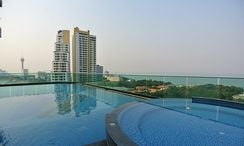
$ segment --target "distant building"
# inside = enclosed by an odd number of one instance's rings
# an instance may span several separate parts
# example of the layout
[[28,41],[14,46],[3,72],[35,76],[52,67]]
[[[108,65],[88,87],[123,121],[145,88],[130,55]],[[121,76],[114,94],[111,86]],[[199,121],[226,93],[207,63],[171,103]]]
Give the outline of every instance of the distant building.
[[72,63],[73,73],[80,73],[75,76],[74,80],[78,80],[82,81],[93,80],[95,79],[93,75],[97,74],[96,73],[96,37],[95,35],[91,35],[89,30],[87,31],[83,31],[76,27],[75,29],[74,27],[74,32],[72,40]]
[[23,74],[24,70],[24,58],[23,57],[20,59],[21,63],[21,71]]
[[0,76],[2,77],[3,76],[7,76],[9,74],[7,72],[1,69],[0,70]]
[[[1,27],[0,28],[0,39],[2,35]],[[0,0],[0,7],[2,7],[2,0]]]
[[103,74],[103,66],[97,65],[96,66],[96,73],[99,74]]
[[24,67],[24,62],[25,60],[22,56],[20,60],[21,62],[21,73],[23,73],[24,79],[27,79],[27,76],[29,76],[28,72],[30,71]]
[[28,71],[29,73],[28,69],[23,69],[23,72],[24,76],[28,76]]
[[109,76],[109,74],[110,74],[108,70],[105,71],[105,76]]
[[37,74],[37,79],[40,80],[49,81],[48,74],[47,73],[42,71],[38,71]]
[[118,75],[109,75],[104,77],[106,78],[106,79],[112,82],[119,82],[120,80],[120,76]]
[[6,73],[6,71],[1,69],[0,68],[0,73]]
[[96,66],[96,73],[97,73],[96,77],[96,81],[103,81],[104,74],[103,73],[103,66],[97,65]]
[[70,81],[70,34],[69,30],[59,30],[56,37],[55,48],[54,53],[53,68],[52,81]]

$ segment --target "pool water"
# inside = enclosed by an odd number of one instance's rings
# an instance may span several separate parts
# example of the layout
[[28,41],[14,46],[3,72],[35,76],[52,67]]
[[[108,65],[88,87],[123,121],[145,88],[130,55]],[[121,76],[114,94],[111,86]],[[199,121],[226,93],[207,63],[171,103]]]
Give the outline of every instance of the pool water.
[[136,143],[136,144],[144,146],[149,145],[159,145],[157,146],[166,145],[213,145],[244,146],[244,111],[230,108],[208,105],[192,103],[190,99],[161,99],[159,100],[152,100],[147,103],[137,103],[122,111],[118,116],[119,125],[126,135]]
[[74,84],[51,84],[49,85],[34,85],[22,86],[0,87],[0,145],[16,145],[20,146],[39,145],[70,145],[74,146],[79,145],[83,145],[99,141],[106,138],[105,125],[105,114],[110,112],[114,109],[123,104],[137,100],[137,99],[130,96],[115,93],[96,88]]
[[220,106],[209,105],[207,104],[194,103],[193,104],[191,99],[177,99],[164,98],[166,99],[161,99],[151,100],[147,102],[150,103],[150,104],[169,109],[187,114],[197,116],[203,119],[211,120],[222,123],[242,128],[244,128],[244,111],[242,110],[231,108]]

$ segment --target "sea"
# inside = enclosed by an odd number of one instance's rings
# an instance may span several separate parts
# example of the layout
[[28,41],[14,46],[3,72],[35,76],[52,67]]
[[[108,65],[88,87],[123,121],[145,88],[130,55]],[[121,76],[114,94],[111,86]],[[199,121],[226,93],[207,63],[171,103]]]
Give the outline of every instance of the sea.
[[165,76],[147,75],[120,75],[121,77],[125,77],[129,79],[140,80],[153,80],[157,81],[170,82],[175,85],[184,86],[186,85],[190,86],[201,85],[210,84],[219,85],[232,86],[244,88],[244,78],[223,77],[207,77],[189,76]]

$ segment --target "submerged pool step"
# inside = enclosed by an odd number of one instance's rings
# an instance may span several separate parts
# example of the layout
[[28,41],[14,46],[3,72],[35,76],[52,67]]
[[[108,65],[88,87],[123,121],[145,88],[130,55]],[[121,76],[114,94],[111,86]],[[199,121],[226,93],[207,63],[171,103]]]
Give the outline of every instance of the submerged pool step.
[[109,146],[106,139],[98,142],[97,142],[85,145],[86,146]]
[[[108,143],[109,141],[110,145],[124,145],[129,146],[138,145],[128,137],[130,137],[132,135],[137,135],[137,137],[141,137],[142,136],[140,131],[139,124],[142,118],[147,114],[154,111],[155,110],[157,110],[157,107],[153,107],[146,108],[142,106],[144,103],[136,102],[132,102],[134,103],[129,103],[122,106],[115,110],[111,113],[106,115],[106,126],[108,138]],[[127,128],[131,130],[131,135],[126,135],[119,125],[125,121],[129,121],[133,121],[126,125],[128,126]],[[135,112],[133,111],[137,111],[132,118],[129,114],[129,116],[127,116],[127,113],[131,112]],[[141,143],[146,144],[146,142],[142,141],[141,142]]]
[[[146,104],[142,103],[138,103],[133,105],[132,105],[126,109],[123,110],[119,115],[118,120],[121,128],[123,129],[127,129],[127,132],[126,132],[129,137],[133,137],[132,136],[136,139],[133,140],[136,141],[143,145],[146,145],[146,141],[140,138],[145,136],[142,135],[142,133],[140,128],[140,124],[144,121],[142,119],[147,115],[152,113],[159,109],[155,106],[146,106],[148,107],[142,106]],[[123,125],[123,128],[122,125],[121,127],[122,123],[128,123],[128,124]],[[129,124],[128,122],[129,121],[130,121]],[[131,113],[133,114],[130,114]]]
[[118,117],[120,113],[121,112],[125,109],[137,103],[138,102],[133,102],[124,105],[116,109],[112,112],[111,113],[106,115],[106,122],[107,140],[109,145],[112,146],[118,146],[122,145],[127,146],[137,146],[137,144],[132,141],[122,130],[119,125]]
[[225,124],[191,115],[155,106],[143,103],[137,103],[128,104],[117,109],[107,116],[106,121],[106,125],[109,141],[114,145],[181,145],[185,144],[190,145],[232,145],[236,146],[240,145],[244,145],[244,129]]

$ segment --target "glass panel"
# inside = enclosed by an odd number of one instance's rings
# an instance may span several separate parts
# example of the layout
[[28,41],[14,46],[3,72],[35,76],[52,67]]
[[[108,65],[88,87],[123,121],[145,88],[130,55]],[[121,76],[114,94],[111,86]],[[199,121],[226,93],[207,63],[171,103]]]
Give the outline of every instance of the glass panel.
[[213,98],[217,98],[219,97],[218,92],[218,87],[217,82],[218,78],[196,77],[189,77],[189,95],[192,97],[198,97]]
[[218,91],[219,97],[220,99],[236,101],[237,102],[244,102],[244,80],[242,79],[225,78],[220,78],[219,81],[219,86]]
[[9,97],[11,95],[11,91],[10,87],[0,87],[0,97]]
[[[142,75],[113,74],[105,73],[107,74],[94,74],[72,73],[53,73],[39,72],[37,73],[30,73],[27,75],[20,73],[16,73],[0,74],[0,86],[8,85],[42,83],[49,83],[72,82],[77,83],[94,85],[108,88],[116,90],[144,96],[151,98],[185,98],[189,99],[193,97],[213,98],[225,100],[230,100],[239,102],[243,102],[244,98],[243,92],[244,88],[244,78],[204,77],[197,77],[175,76]],[[31,89],[35,86],[25,86],[24,89],[18,89],[18,87],[12,87],[7,90],[1,88],[1,96],[11,96],[9,95],[17,96],[25,94],[27,95],[49,93],[54,93],[54,86],[48,86],[43,85],[36,89]],[[64,76],[68,78],[62,81],[54,80],[53,76]]]

